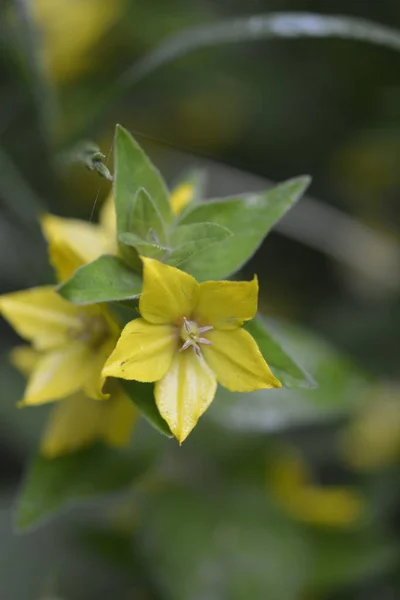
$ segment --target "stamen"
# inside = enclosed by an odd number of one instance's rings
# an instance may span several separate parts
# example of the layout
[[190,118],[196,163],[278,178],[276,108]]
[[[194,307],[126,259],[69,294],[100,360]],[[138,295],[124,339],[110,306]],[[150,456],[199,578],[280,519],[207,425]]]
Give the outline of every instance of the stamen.
[[187,340],[179,350],[179,352],[181,352],[185,350],[190,346],[193,345],[193,341],[191,340]]
[[192,347],[197,356],[201,356],[200,344],[212,345],[211,341],[205,338],[200,336],[199,334],[204,333],[212,329],[212,326],[206,326],[198,328],[196,323],[187,319],[188,318],[184,317],[182,326],[180,332],[180,336],[183,343],[179,351],[181,352],[188,349],[190,347]]
[[198,345],[196,344],[194,344],[193,347],[195,352],[197,356],[201,358],[202,357],[200,349]]
[[198,328],[198,333],[203,333],[207,331],[209,331],[215,328],[212,326],[205,326],[203,327]]
[[186,318],[185,316],[183,319],[185,330],[186,328],[187,333],[190,333],[191,331],[190,323],[189,322]]

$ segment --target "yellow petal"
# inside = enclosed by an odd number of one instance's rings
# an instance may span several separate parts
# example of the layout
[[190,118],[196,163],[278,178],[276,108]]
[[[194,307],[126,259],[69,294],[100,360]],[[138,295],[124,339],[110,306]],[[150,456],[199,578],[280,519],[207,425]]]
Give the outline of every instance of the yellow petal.
[[94,442],[98,437],[101,424],[102,407],[104,403],[99,403],[94,400],[88,398],[82,393],[77,393],[63,399],[52,409],[47,427],[42,438],[41,447],[41,454],[47,458],[54,458],[80,449]]
[[88,356],[87,363],[85,367],[86,371],[86,376],[83,388],[87,396],[96,400],[102,400],[108,398],[109,394],[105,394],[102,392],[106,377],[103,375],[102,371],[108,358],[111,354],[115,346],[116,339],[109,338],[97,349]]
[[91,356],[90,349],[86,347],[79,342],[70,342],[67,346],[45,353],[38,362],[28,382],[24,397],[20,405],[36,405],[56,400],[67,396],[77,391],[84,385],[87,375],[87,365],[90,364]]
[[250,334],[241,328],[236,330],[224,331],[214,330],[207,333],[207,338],[213,345],[202,345],[201,349],[207,363],[216,375],[218,382],[230,391],[245,392],[266,388],[281,387],[281,383],[272,373],[260,352],[256,343]]
[[[40,31],[41,54],[44,69],[51,79],[64,83],[69,82],[79,74],[95,64],[95,48],[99,46],[104,34],[110,29],[125,7],[125,3],[121,0],[112,0],[112,2],[104,2],[97,0],[35,0],[32,4],[35,21]],[[71,44],[71,32],[73,32],[74,39]]]
[[373,388],[371,393],[373,400],[363,404],[361,412],[357,413],[344,433],[343,442],[344,457],[349,465],[353,468],[363,470],[371,470],[380,469],[384,466],[397,463],[400,456],[400,390],[396,387],[387,387]]
[[299,520],[314,524],[337,527],[346,527],[358,521],[364,511],[364,503],[361,497],[354,491],[343,487],[335,486],[325,488],[314,486],[309,486],[296,493],[293,493],[290,504],[290,512]]
[[152,382],[162,378],[168,370],[177,347],[176,329],[168,325],[155,325],[148,323],[143,319],[136,319],[126,325],[122,332],[115,349],[107,361],[102,372],[103,376],[118,377],[124,379],[146,382]]
[[121,447],[128,444],[137,414],[134,405],[121,392],[116,391],[109,400],[101,403],[95,401],[80,393],[74,394],[67,398],[61,400],[53,409],[41,443],[41,454],[48,458],[53,458],[79,450],[98,441],[102,441],[112,446]]
[[176,187],[172,192],[170,198],[170,202],[173,214],[177,215],[192,201],[194,194],[194,185],[187,182],[184,182]]
[[278,458],[273,461],[269,468],[269,476],[274,492],[281,497],[291,497],[294,489],[299,489],[310,483],[311,475],[307,464],[299,452],[291,448],[285,449],[280,454]]
[[201,283],[199,287],[199,293],[198,304],[194,312],[194,320],[201,325],[211,325],[218,329],[228,330],[229,329],[235,329],[254,317],[257,311],[258,293],[258,283],[256,275],[251,282],[224,281],[212,281]]
[[116,216],[114,200],[112,192],[111,192],[104,203],[100,212],[99,221],[100,225],[107,237],[109,244],[115,244],[115,254],[116,252]]
[[111,394],[111,398],[105,402],[99,404],[103,407],[102,430],[102,439],[109,445],[117,447],[122,447],[128,444],[131,436],[133,427],[136,421],[138,414],[133,403],[122,391],[119,387],[113,385],[113,390]]
[[75,219],[66,219],[48,214],[41,218],[41,223],[43,232],[49,244],[50,258],[53,265],[61,282],[69,277],[75,269],[84,264],[93,261],[101,255],[113,251],[114,247],[100,226],[95,224]]
[[195,426],[200,416],[204,413],[211,403],[215,395],[217,385],[215,377],[203,359],[197,356],[193,350],[190,348],[184,351],[176,353],[170,368],[164,378],[155,384],[155,399],[161,416],[165,419],[176,438],[182,443]]
[[27,376],[31,374],[37,365],[40,359],[41,354],[29,346],[19,346],[14,348],[13,348],[10,354],[10,361],[13,366],[20,371],[23,375]]
[[290,449],[285,451],[271,465],[269,475],[272,491],[278,503],[286,509],[295,519],[313,524],[329,526],[344,527],[349,525],[358,520],[364,509],[364,501],[356,492],[349,488],[338,486],[321,487],[311,483],[311,475],[306,462],[296,450]]
[[193,310],[196,305],[199,285],[193,277],[177,268],[166,265],[154,259],[142,257],[143,265],[143,291],[140,297],[139,308],[142,317],[153,324],[179,324],[183,317],[190,318]]
[[65,342],[70,331],[80,327],[80,315],[82,311],[77,307],[63,299],[57,294],[51,286],[45,286],[0,296],[0,311],[18,333],[22,337],[32,342],[36,348],[41,350],[61,345]]

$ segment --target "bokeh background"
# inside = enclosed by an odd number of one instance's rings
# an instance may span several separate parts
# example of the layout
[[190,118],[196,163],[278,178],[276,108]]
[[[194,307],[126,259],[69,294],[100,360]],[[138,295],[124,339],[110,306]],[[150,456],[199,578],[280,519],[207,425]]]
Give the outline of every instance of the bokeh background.
[[374,44],[344,39],[275,39],[234,43],[195,50],[126,85],[122,76],[165,39],[191,27],[243,16],[280,11],[305,11],[358,17],[400,29],[400,6],[397,0],[169,0],[8,0],[0,4],[0,293],[53,281],[37,219],[42,211],[94,220],[111,184],[75,161],[82,141],[91,140],[99,146],[111,171],[113,129],[118,121],[131,131],[172,185],[182,171],[198,164],[209,172],[208,197],[262,189],[295,175],[310,174],[314,179],[308,195],[272,232],[244,271],[246,277],[258,272],[261,284],[261,305],[284,344],[317,380],[318,390],[271,392],[270,403],[253,395],[221,396],[181,449],[141,423],[136,436],[154,458],[155,469],[122,497],[74,508],[33,532],[18,536],[13,529],[13,503],[30,456],[35,452],[46,409],[15,409],[24,382],[8,362],[8,352],[18,340],[4,320],[0,324],[0,597],[9,600],[59,600],[145,599],[394,600],[400,597],[400,413],[399,360],[400,316],[400,53]]

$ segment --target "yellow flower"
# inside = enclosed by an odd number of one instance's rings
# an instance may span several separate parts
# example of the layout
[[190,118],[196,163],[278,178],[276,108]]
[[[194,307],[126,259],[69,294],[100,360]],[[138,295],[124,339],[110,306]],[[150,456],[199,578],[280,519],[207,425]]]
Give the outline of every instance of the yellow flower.
[[97,399],[104,397],[101,390],[105,379],[101,374],[102,366],[113,348],[118,335],[118,329],[105,310],[99,306],[76,306],[66,301],[57,294],[52,286],[45,286],[8,294],[0,296],[0,311],[21,337],[32,343],[34,348],[42,353],[29,379],[22,405],[36,405],[66,397],[82,389],[89,397]]
[[48,71],[52,78],[59,81],[67,81],[84,71],[93,64],[96,55],[93,51],[93,47],[98,44],[103,36],[111,27],[121,13],[124,4],[123,0],[113,0],[109,3],[102,0],[34,0],[33,4],[34,12],[42,37],[42,44],[43,60]]
[[[42,229],[48,243],[50,261],[55,270],[58,281],[65,281],[78,268],[83,264],[91,262],[103,254],[111,254],[115,255],[118,253],[116,223],[116,216],[113,196],[111,192],[100,211],[99,223],[92,223],[77,219],[68,219],[49,214],[45,214],[41,219]],[[193,183],[185,182],[175,187],[170,196],[170,201],[173,212],[177,216],[193,199],[195,190]]]
[[[103,402],[93,400],[81,392],[77,392],[57,403],[52,410],[49,421],[41,440],[41,454],[47,458],[54,458],[80,449],[97,441],[101,441],[111,446],[119,447],[124,446],[128,443],[133,425],[137,414],[133,403],[124,395],[119,386],[110,386],[111,398]],[[25,375],[29,376],[34,370],[41,358],[41,354],[26,345],[14,349],[11,354],[11,363]]]
[[41,222],[43,232],[48,242],[50,261],[55,270],[58,281],[64,281],[81,265],[92,261],[104,254],[117,254],[116,233],[116,218],[113,198],[111,193],[102,208],[98,224],[76,219],[69,219],[47,214],[42,217]]
[[303,458],[293,449],[286,450],[273,464],[269,474],[269,482],[274,496],[278,503],[296,520],[315,525],[334,527],[349,527],[358,521],[364,512],[364,501],[354,490],[341,486],[333,486],[325,487],[316,485],[311,482],[311,475]]
[[170,196],[170,202],[173,214],[177,216],[181,213],[184,208],[193,200],[194,190],[194,185],[189,182],[183,182],[176,187],[172,192]]
[[[112,350],[118,337],[119,329],[110,317],[105,308],[98,306],[79,307],[68,302],[59,296],[52,286],[45,286],[0,296],[0,311],[22,338],[32,343],[34,349],[41,352],[40,356],[30,374],[22,405],[36,405],[66,397],[82,389],[89,397],[97,399],[105,398],[101,391],[105,380],[101,375],[101,370],[107,357]],[[43,218],[43,227],[49,242],[50,256],[55,268],[59,280],[69,277],[74,270],[89,260],[93,260],[102,252],[105,245],[106,218],[113,219],[110,209],[107,204],[102,214],[103,222],[99,225],[93,225],[78,221],[63,219],[48,215]]]
[[365,471],[379,469],[391,464],[399,463],[400,459],[400,390],[399,386],[386,384],[372,390],[371,396],[347,427],[343,439],[343,451],[346,461],[352,468]]
[[143,290],[139,303],[140,318],[128,323],[124,329],[114,351],[107,361],[102,375],[155,383],[155,398],[159,411],[180,443],[185,439],[213,400],[218,382],[231,391],[247,391],[282,386],[270,370],[251,335],[241,327],[244,322],[253,318],[257,309],[258,285],[256,277],[251,282],[211,281],[199,284],[192,276],[178,269],[161,263],[153,259],[143,257]]

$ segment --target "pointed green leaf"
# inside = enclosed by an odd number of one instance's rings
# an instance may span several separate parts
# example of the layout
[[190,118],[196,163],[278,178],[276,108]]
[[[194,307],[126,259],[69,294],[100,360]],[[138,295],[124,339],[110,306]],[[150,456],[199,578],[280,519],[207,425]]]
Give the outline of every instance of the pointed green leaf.
[[123,127],[117,125],[115,137],[115,163],[114,186],[114,194],[117,217],[117,232],[129,231],[132,203],[133,198],[140,188],[144,188],[153,201],[167,224],[171,221],[171,213],[168,190],[160,174],[134,139]]
[[205,248],[193,256],[185,265],[185,270],[189,272],[199,280],[225,278],[235,272],[250,259],[274,224],[299,200],[311,181],[307,175],[284,182],[265,192],[249,194],[241,197],[214,200],[194,205],[182,215],[180,222],[186,224],[205,222],[212,222],[226,227],[234,234],[218,245],[218,253],[212,248]]
[[89,304],[116,301],[135,298],[140,294],[142,286],[142,281],[139,275],[130,270],[119,258],[109,255],[103,255],[94,261],[79,268],[72,276],[69,280],[59,286],[58,291],[64,298],[76,304]]
[[315,382],[311,376],[290,357],[282,347],[280,343],[273,337],[267,327],[266,322],[260,315],[250,322],[246,324],[245,328],[254,338],[263,356],[275,375],[285,387],[291,388],[295,388],[299,387],[304,388],[316,387]]
[[[167,262],[174,266],[179,266],[181,269],[186,270],[185,265],[188,260],[197,253],[204,249],[224,240],[232,235],[229,229],[216,223],[196,223],[188,225],[181,225],[170,235],[170,243],[172,250]],[[213,250],[217,253],[218,249]]]
[[16,510],[16,525],[19,530],[24,530],[38,524],[42,520],[47,518],[57,511],[77,501],[120,490],[131,485],[134,477],[140,473],[143,468],[138,461],[134,460],[131,453],[113,450],[107,448],[101,445],[97,445],[69,455],[54,459],[48,459],[38,456],[30,466],[19,497]]
[[120,383],[123,389],[141,413],[153,427],[163,434],[169,437],[172,437],[171,432],[165,420],[161,416],[156,405],[154,397],[154,384],[142,383],[136,381],[120,380]]
[[141,188],[136,194],[133,200],[131,213],[127,231],[135,234],[147,242],[155,244],[164,244],[166,240],[166,232],[164,220],[158,208],[145,189]]
[[156,243],[152,243],[147,241],[135,234],[130,232],[124,232],[119,235],[119,241],[124,244],[131,247],[135,248],[138,254],[145,256],[162,260],[165,255],[169,250],[168,246],[164,246]]

